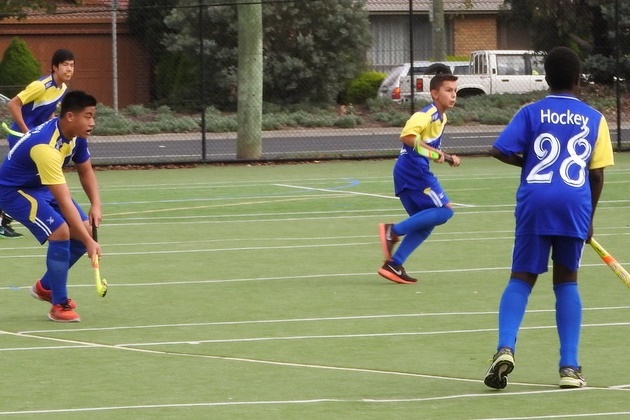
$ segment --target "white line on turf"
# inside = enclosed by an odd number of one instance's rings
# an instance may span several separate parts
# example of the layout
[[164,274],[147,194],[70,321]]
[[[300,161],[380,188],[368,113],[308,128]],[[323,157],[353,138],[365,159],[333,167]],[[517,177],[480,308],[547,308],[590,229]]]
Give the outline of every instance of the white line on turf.
[[[387,404],[404,402],[413,403],[461,399],[491,398],[510,395],[514,396],[576,392],[576,390],[547,390],[519,392],[484,393],[452,395],[440,397],[433,397],[402,399],[343,399],[329,398],[286,400],[227,401],[192,403],[182,403],[143,405],[111,406],[40,410],[6,411],[0,412],[0,416],[19,415],[77,413],[142,410],[147,409],[180,408],[211,407],[248,406],[283,405],[303,405],[341,403]],[[628,411],[604,412],[563,414],[529,417],[508,417],[480,419],[475,420],[520,420],[576,418],[620,416],[630,414]]]
[[[22,331],[19,334],[47,333],[67,333],[93,331],[164,328],[175,328],[197,326],[207,326],[265,324],[288,323],[313,322],[348,321],[383,319],[414,318],[452,316],[484,316],[489,315],[496,316],[497,311],[479,311],[475,312],[455,312],[433,313],[391,314],[348,316],[308,318],[295,318],[262,320],[220,321],[193,323],[157,324],[129,326],[86,328],[74,328],[71,330],[62,329],[64,330],[54,329]],[[583,312],[606,311],[617,311],[630,309],[630,306],[617,306],[613,307],[587,307],[583,308]],[[527,313],[553,313],[556,309],[532,309]]]
[[[283,184],[273,184],[276,186],[314,191],[329,192],[338,193],[348,195],[358,195],[398,200],[398,197],[387,195],[375,194],[344,190],[327,189],[307,187],[303,186]],[[460,207],[476,207],[473,205],[467,205],[459,203],[451,203],[454,205]]]

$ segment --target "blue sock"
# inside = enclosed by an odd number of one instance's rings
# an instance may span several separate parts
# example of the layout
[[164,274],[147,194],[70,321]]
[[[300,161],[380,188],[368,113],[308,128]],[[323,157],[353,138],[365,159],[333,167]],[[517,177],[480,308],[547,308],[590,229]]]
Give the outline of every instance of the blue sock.
[[70,253],[69,249],[70,245],[70,240],[63,240],[59,241],[49,241],[47,256],[46,261],[48,279],[52,293],[52,305],[64,303],[67,299],[67,280],[69,267]]
[[403,265],[406,260],[417,247],[429,236],[433,229],[434,228],[429,228],[424,230],[417,232],[410,233],[404,236],[403,239],[393,255],[392,256],[391,260],[394,265]]
[[[85,245],[80,241],[74,240],[70,240],[70,253],[69,268],[73,266],[87,251]],[[44,289],[49,290],[51,289],[51,285],[49,272],[47,271],[40,280],[40,284]]]
[[556,320],[560,344],[560,367],[570,366],[575,367],[579,367],[578,358],[578,349],[580,334],[582,311],[582,305],[577,282],[567,282],[554,285],[554,291],[556,298]]
[[428,228],[434,228],[434,227],[445,223],[453,216],[454,212],[450,207],[440,207],[438,208],[432,208],[421,211],[411,216],[405,220],[393,226],[393,232],[397,235],[406,235],[415,232],[423,231]]
[[521,280],[512,278],[509,281],[503,293],[499,307],[499,337],[497,350],[503,347],[507,347],[515,351],[517,336],[519,329],[525,314],[529,296],[532,290],[532,286]]

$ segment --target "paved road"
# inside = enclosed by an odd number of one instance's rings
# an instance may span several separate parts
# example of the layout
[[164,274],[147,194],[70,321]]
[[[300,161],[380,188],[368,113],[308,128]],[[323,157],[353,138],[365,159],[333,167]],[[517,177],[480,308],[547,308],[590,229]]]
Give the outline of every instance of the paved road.
[[[263,142],[262,160],[278,159],[283,160],[312,158],[379,157],[396,157],[400,144],[398,140],[399,128],[378,129],[321,129],[268,132],[263,133]],[[140,135],[128,136],[94,136],[90,138],[90,147],[94,164],[135,164],[185,162],[201,162],[204,157],[203,144],[200,133],[182,134]],[[501,126],[472,126],[470,127],[448,127],[445,133],[444,148],[450,152],[464,154],[480,154],[487,153],[492,143],[502,128]],[[236,133],[209,134],[205,141],[205,160],[209,162],[223,162],[236,161]],[[630,127],[622,129],[623,148],[630,148]],[[0,153],[7,154],[6,144],[0,146]],[[612,138],[616,145],[617,134],[613,129]]]

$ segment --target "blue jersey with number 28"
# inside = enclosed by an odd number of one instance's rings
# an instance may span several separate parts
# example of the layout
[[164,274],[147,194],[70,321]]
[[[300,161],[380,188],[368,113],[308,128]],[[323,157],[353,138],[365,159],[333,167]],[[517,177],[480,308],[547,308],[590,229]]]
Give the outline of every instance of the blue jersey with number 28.
[[521,108],[499,136],[493,146],[506,155],[522,154],[524,161],[516,201],[516,234],[550,235],[575,237],[587,239],[592,210],[589,170],[606,167],[614,164],[611,142],[607,122],[601,113],[571,95],[554,94]]

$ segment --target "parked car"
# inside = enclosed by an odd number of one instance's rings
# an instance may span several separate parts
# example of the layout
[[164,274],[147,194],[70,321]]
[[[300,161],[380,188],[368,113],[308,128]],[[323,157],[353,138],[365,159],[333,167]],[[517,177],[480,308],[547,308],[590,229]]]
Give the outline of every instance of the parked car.
[[[403,96],[401,81],[407,79],[407,84],[411,73],[411,67],[410,63],[404,63],[390,72],[386,77],[379,88],[378,97],[385,97],[397,101],[402,100]],[[428,75],[434,75],[447,69],[453,74],[458,75],[469,74],[470,70],[470,63],[466,61],[448,61],[442,62],[420,61],[415,61],[413,69],[414,77]]]
[[[467,72],[458,74],[457,92],[459,97],[466,97],[485,94],[524,93],[548,89],[544,73],[544,55],[532,51],[520,50],[479,50],[471,53],[470,62],[467,66]],[[424,74],[414,74],[414,98],[425,99],[430,99],[429,83],[433,73],[428,72]],[[398,78],[398,90],[393,92],[391,99],[398,102],[409,101],[411,96],[410,74]]]

